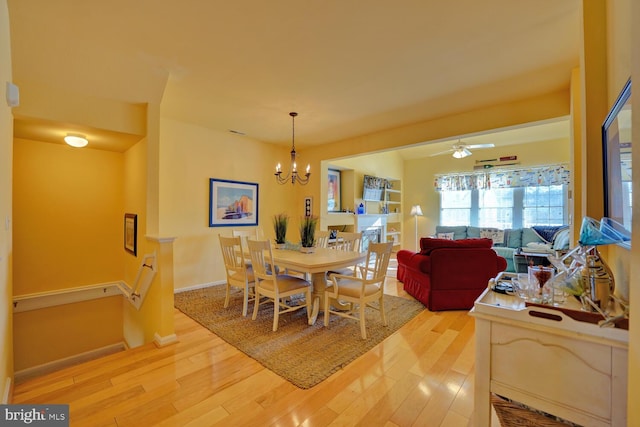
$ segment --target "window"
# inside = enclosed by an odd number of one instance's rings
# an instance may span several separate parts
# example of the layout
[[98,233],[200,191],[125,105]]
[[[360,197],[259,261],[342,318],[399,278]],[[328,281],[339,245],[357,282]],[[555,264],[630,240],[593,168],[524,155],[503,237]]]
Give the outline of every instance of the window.
[[552,186],[528,187],[524,189],[523,214],[523,227],[530,227],[536,225],[564,225],[566,222],[564,213],[565,209],[565,192],[562,185],[554,185]]
[[[467,225],[470,223],[471,201],[471,190],[463,190],[461,191],[453,191],[441,192],[441,199],[440,203],[441,209],[441,225]],[[442,222],[442,218],[446,218],[446,223]]]
[[441,207],[439,224],[444,225],[467,225],[505,229],[514,228],[530,227],[536,225],[563,225],[568,223],[567,202],[567,185],[562,185],[546,186],[453,191],[440,191]]
[[483,227],[489,227],[505,229],[510,228],[513,222],[513,218],[514,196],[513,198],[514,189],[510,188],[502,188],[498,189],[479,190],[478,217],[478,226]]
[[[518,169],[485,170],[472,172],[437,175],[435,179],[435,187],[440,194],[441,206],[440,225],[469,225],[478,227],[497,228],[503,229],[529,227],[536,225],[563,225],[568,223],[567,194],[570,181],[570,172],[565,165],[549,165],[537,167]],[[631,201],[627,203],[630,210]]]

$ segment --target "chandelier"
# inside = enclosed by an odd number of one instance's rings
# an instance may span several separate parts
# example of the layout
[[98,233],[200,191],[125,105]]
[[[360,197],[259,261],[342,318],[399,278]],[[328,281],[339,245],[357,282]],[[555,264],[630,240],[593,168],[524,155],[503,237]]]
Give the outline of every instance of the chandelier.
[[295,118],[298,114],[295,112],[290,112],[289,114],[292,118],[292,143],[290,172],[283,176],[280,163],[277,163],[275,175],[276,179],[279,184],[284,184],[290,181],[292,185],[297,182],[301,185],[305,185],[309,182],[310,174],[310,165],[307,165],[306,172],[303,177],[298,173],[297,169],[295,145]]

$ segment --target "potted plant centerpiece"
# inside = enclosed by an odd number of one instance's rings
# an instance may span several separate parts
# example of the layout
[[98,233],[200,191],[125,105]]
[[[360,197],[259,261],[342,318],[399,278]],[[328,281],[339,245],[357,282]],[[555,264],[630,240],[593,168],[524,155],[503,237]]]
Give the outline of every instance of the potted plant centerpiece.
[[302,218],[300,228],[301,247],[300,251],[306,253],[311,253],[314,251],[315,237],[315,230],[317,223],[318,219],[313,216],[307,216]]
[[287,214],[283,213],[279,213],[273,217],[273,221],[275,236],[276,248],[284,248],[286,241],[286,236],[289,218]]

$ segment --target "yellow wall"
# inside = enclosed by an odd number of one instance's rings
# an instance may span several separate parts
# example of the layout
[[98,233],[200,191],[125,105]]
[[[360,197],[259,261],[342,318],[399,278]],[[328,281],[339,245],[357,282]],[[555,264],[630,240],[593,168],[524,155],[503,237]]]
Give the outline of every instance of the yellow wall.
[[122,333],[123,319],[121,305],[122,297],[116,296],[107,298],[62,305],[14,314],[14,336],[15,368],[16,372],[104,347],[114,344],[122,343]]
[[[640,316],[632,315],[630,319],[629,373],[628,380],[628,426],[635,426],[640,425],[640,407],[637,403],[637,397],[640,393]],[[630,256],[630,305],[637,313],[637,307],[640,307],[640,193],[640,174],[633,174],[633,233],[632,238],[633,246]],[[633,146],[640,147],[640,114],[632,114],[632,132]],[[640,23],[640,2],[628,0],[631,4],[626,12],[630,22]],[[631,37],[629,41],[629,51],[633,45],[636,53],[640,42],[640,25],[633,25],[631,29]],[[632,81],[640,82],[640,55],[634,54],[632,58]],[[632,109],[640,112],[640,91],[633,89],[632,94]],[[640,166],[640,150],[633,150],[633,163]]]
[[273,175],[277,162],[287,164],[290,150],[228,133],[219,132],[165,118],[161,121],[160,144],[160,234],[164,236],[177,236],[174,246],[175,267],[174,276],[176,289],[222,281],[225,277],[219,246],[218,234],[231,235],[232,227],[208,227],[209,203],[209,179],[214,178],[259,183],[259,213],[258,224],[263,230],[265,237],[273,237],[272,216],[285,210],[292,218],[287,237],[291,240],[297,239],[297,216],[303,214],[302,202],[297,207],[292,200],[300,186],[278,185]]
[[[13,294],[19,296],[123,280],[123,261],[125,254],[123,247],[123,195],[124,171],[122,154],[87,148],[77,149],[64,145],[16,139],[14,143],[14,224],[14,267]],[[122,341],[122,304],[97,300],[20,313],[14,316],[14,346],[15,369],[20,370]],[[77,321],[94,311],[100,312],[105,321],[94,322],[94,318]],[[86,332],[89,327],[93,330],[89,336]]]
[[[13,119],[11,110],[3,99],[0,103],[0,348],[0,403],[8,403],[2,401],[9,393],[10,381],[13,376],[12,281],[11,277],[12,273],[11,263],[12,253],[12,238],[11,225],[7,227],[5,221],[12,219],[12,197]],[[9,19],[6,0],[0,0],[0,80],[2,84],[12,81],[9,23]]]
[[[555,140],[515,145],[507,147],[477,150],[473,155],[463,159],[455,159],[448,155],[409,160],[405,161],[404,178],[404,211],[408,213],[411,205],[419,204],[422,208],[424,216],[418,219],[418,236],[432,235],[435,231],[435,226],[439,224],[439,194],[434,188],[435,174],[472,171],[476,160],[488,158],[516,155],[522,167],[569,162],[570,143],[568,138],[563,140]],[[405,246],[412,248],[412,243],[415,239],[415,224],[410,216],[405,215],[405,224],[403,228],[405,242],[410,244]]]
[[[640,22],[640,3],[634,0],[608,0],[606,9],[607,19],[607,91],[608,107],[612,105],[627,79],[631,76],[633,82],[640,82],[640,57],[637,53],[637,46],[640,46],[640,26],[631,24]],[[637,311],[632,307],[640,307],[640,232],[640,174],[634,173],[633,178],[633,231],[631,251],[616,247],[608,247],[608,263],[613,269],[617,287],[626,287],[632,311]],[[637,397],[640,392],[640,316],[630,315],[630,328],[628,391],[627,407],[628,411],[627,425],[632,426],[640,425],[640,408],[637,404]],[[632,114],[632,138],[634,147],[640,146],[640,114]],[[640,112],[640,93],[636,88],[632,90],[632,110]],[[633,163],[640,166],[640,150],[633,149]]]
[[66,145],[16,139],[14,146],[14,234],[21,237],[14,242],[14,295],[22,295],[119,280],[123,278],[122,262],[125,254],[123,248],[123,154],[87,148],[75,149]]

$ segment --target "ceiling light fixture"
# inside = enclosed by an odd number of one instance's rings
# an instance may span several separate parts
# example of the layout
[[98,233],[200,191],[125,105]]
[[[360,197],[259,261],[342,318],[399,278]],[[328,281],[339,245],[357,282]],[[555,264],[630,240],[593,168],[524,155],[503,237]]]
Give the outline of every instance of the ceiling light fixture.
[[298,114],[295,112],[290,112],[289,114],[292,118],[292,139],[291,162],[290,171],[287,175],[283,177],[280,163],[277,163],[275,175],[276,179],[279,184],[284,184],[290,181],[292,185],[297,182],[301,185],[306,185],[309,181],[310,175],[310,165],[307,165],[306,172],[303,177],[299,175],[297,169],[295,145],[295,118]]
[[69,145],[73,147],[80,148],[85,147],[88,143],[88,141],[84,136],[75,134],[68,134],[64,137],[64,141]]
[[459,147],[457,148],[456,148],[452,155],[454,158],[459,159],[464,158],[471,155],[472,153],[465,147]]

